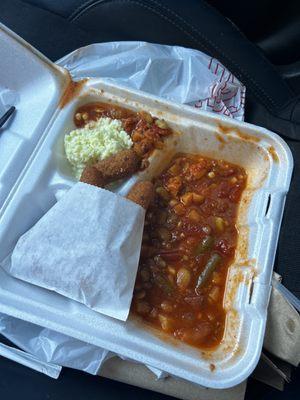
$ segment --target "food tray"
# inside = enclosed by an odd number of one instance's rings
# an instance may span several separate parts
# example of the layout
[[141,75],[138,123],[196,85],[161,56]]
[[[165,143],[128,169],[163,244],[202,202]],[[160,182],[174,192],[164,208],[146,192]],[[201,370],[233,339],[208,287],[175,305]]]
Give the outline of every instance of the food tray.
[[[14,46],[18,46],[21,53],[31,52],[37,63],[36,75],[43,74],[51,81],[52,94],[49,90],[49,83],[46,79],[39,89],[47,93],[45,104],[38,104],[39,110],[46,110],[39,118],[47,118],[48,125],[39,125],[28,133],[28,138],[22,138],[23,127],[30,119],[17,104],[18,112],[24,119],[22,126],[15,125],[16,121],[12,121],[10,128],[20,138],[20,144],[31,150],[31,156],[24,159],[16,181],[9,186],[4,184],[20,157],[9,157],[2,166],[0,178],[0,188],[7,187],[0,211],[0,263],[6,260],[20,235],[31,227],[75,181],[63,152],[63,138],[73,127],[73,115],[76,107],[91,101],[112,102],[134,110],[144,110],[159,118],[164,118],[177,133],[166,139],[164,150],[155,151],[151,158],[149,167],[115,189],[124,196],[136,180],[157,175],[164,167],[176,151],[199,152],[205,156],[223,159],[243,166],[248,174],[248,182],[242,198],[237,223],[239,233],[238,246],[234,262],[229,271],[224,302],[228,315],[223,343],[214,351],[203,351],[174,340],[142,324],[133,316],[124,323],[97,313],[80,304],[54,293],[10,277],[0,267],[0,312],[5,313],[60,332],[107,349],[133,360],[149,365],[201,385],[213,388],[226,388],[236,385],[248,377],[258,362],[263,341],[274,259],[286,194],[289,187],[293,163],[291,153],[285,142],[272,132],[262,128],[184,106],[171,103],[147,94],[112,84],[97,78],[73,84],[65,71],[55,67],[8,30],[0,27],[0,65],[3,59],[1,46],[3,38]],[[20,73],[15,66],[8,73]],[[5,146],[15,136],[5,138]],[[20,87],[21,106],[24,88]],[[35,89],[31,86],[31,96],[35,96]],[[26,66],[21,72],[26,75]]]

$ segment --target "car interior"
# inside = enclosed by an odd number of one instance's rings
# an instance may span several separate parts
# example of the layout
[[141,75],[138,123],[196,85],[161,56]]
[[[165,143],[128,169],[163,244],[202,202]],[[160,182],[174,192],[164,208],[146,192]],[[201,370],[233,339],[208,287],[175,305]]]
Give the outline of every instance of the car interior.
[[[275,260],[274,270],[282,276],[284,285],[292,293],[300,299],[300,228],[300,18],[300,2],[296,0],[281,2],[266,0],[239,1],[205,0],[0,0],[0,22],[16,33],[54,62],[77,49],[91,44],[118,41],[140,41],[195,49],[217,59],[246,86],[245,121],[277,133],[288,145],[293,155],[294,167],[290,189],[287,196]],[[35,399],[95,399],[101,397],[111,399],[117,398],[168,399],[168,395],[151,391],[111,380],[93,376],[69,369],[64,370],[59,380],[55,381],[1,358],[0,363],[0,395],[3,399],[9,396],[13,399],[21,397]],[[299,396],[299,371],[295,369],[289,384],[280,392],[251,378],[248,382],[245,399],[294,399]],[[1,335],[1,342],[8,343]]]

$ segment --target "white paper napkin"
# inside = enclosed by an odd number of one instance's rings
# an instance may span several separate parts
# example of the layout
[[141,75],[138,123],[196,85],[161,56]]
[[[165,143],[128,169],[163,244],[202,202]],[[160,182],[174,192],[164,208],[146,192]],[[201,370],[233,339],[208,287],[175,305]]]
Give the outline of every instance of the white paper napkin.
[[136,204],[112,192],[79,182],[71,189],[26,233],[19,240],[13,252],[10,263],[4,266],[7,272],[17,278],[54,291],[67,297],[80,302],[93,309],[103,314],[125,321],[129,312],[139,260],[145,213],[144,209]]

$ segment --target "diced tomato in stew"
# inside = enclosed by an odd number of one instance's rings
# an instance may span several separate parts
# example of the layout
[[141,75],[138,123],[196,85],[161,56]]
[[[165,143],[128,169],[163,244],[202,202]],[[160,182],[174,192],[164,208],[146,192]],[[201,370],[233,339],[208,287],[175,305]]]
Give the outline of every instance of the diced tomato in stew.
[[233,260],[237,243],[236,219],[240,198],[246,185],[247,177],[244,169],[224,161],[211,159],[196,155],[177,154],[169,166],[155,181],[155,198],[146,215],[141,257],[131,310],[149,324],[188,344],[201,348],[210,348],[218,345],[223,337],[225,321],[225,311],[223,307],[223,298],[228,267]]
[[114,104],[96,102],[83,105],[76,110],[74,117],[74,122],[77,127],[83,127],[88,123],[104,117],[121,120],[124,129],[132,139],[135,152],[145,159],[147,159],[154,149],[159,149],[163,148],[163,141],[164,137],[169,135],[173,132],[168,126],[164,120],[153,117],[148,112],[136,112],[119,106]]

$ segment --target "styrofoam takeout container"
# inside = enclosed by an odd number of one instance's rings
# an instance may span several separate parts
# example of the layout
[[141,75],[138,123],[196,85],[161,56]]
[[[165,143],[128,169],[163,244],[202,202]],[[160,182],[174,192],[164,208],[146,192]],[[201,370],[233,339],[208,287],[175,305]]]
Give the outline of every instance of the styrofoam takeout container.
[[145,110],[160,118],[164,118],[177,133],[167,139],[164,149],[153,154],[149,168],[126,181],[115,190],[124,195],[136,180],[154,176],[160,172],[177,151],[191,152],[226,160],[243,166],[248,174],[248,183],[242,198],[237,224],[239,231],[238,246],[234,262],[229,271],[224,302],[227,313],[227,319],[224,339],[215,351],[202,351],[171,339],[146,326],[132,316],[124,323],[97,313],[80,304],[45,289],[40,288],[10,277],[0,267],[0,312],[5,313],[60,332],[107,349],[126,357],[204,386],[214,388],[226,388],[236,385],[247,378],[257,364],[262,347],[270,290],[272,270],[286,194],[289,187],[293,163],[291,153],[285,142],[274,133],[262,128],[184,106],[171,103],[140,92],[120,87],[98,79],[93,79],[77,84],[71,81],[67,72],[51,63],[17,36],[4,27],[0,25],[0,95],[9,90],[17,95],[17,115],[0,137],[0,263],[5,262],[19,237],[37,221],[75,181],[63,151],[63,138],[73,127],[73,113],[78,106],[91,101],[113,102],[134,110]]

